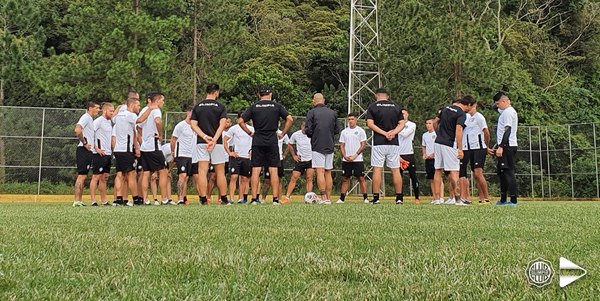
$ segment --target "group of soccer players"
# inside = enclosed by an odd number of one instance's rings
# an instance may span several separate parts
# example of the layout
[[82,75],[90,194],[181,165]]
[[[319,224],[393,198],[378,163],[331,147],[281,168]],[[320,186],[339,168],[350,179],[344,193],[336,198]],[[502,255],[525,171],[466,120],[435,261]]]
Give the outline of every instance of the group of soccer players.
[[[163,145],[162,109],[166,97],[160,93],[148,93],[145,107],[141,109],[139,93],[128,92],[126,103],[115,108],[111,103],[88,103],[86,112],[74,127],[79,143],[77,151],[77,175],[74,206],[81,206],[84,183],[90,170],[93,174],[90,185],[92,206],[108,205],[107,184],[114,155],[116,172],[113,205],[149,205],[148,186],[158,180],[161,202],[154,197],[154,205],[188,204],[187,185],[191,177],[198,192],[200,204],[209,204],[213,189],[216,184],[220,204],[233,204],[237,186],[239,203],[261,204],[264,200],[269,185],[272,191],[274,205],[289,202],[298,180],[303,175],[307,176],[305,201],[331,205],[332,174],[336,137],[339,133],[343,179],[337,203],[345,203],[352,176],[356,177],[365,203],[379,204],[383,167],[391,169],[397,204],[403,204],[402,173],[405,169],[410,175],[416,204],[420,198],[413,146],[416,124],[408,119],[408,111],[389,99],[389,92],[383,88],[376,89],[375,100],[368,108],[366,114],[368,128],[372,131],[371,156],[373,198],[368,199],[363,153],[367,145],[367,132],[357,124],[359,116],[353,113],[347,115],[347,127],[341,131],[335,112],[326,106],[324,96],[317,92],[312,99],[313,106],[299,130],[287,136],[294,119],[283,106],[273,100],[271,86],[260,86],[257,92],[258,100],[245,110],[240,111],[233,127],[224,105],[218,101],[220,90],[216,83],[206,86],[206,99],[186,109],[186,118],[175,126],[169,143]],[[433,204],[471,204],[466,169],[469,163],[478,188],[480,205],[489,203],[487,184],[482,174],[486,155],[495,155],[502,192],[498,205],[517,205],[514,175],[517,116],[506,95],[500,93],[493,98],[499,110],[503,110],[499,120],[496,147],[488,148],[490,136],[485,119],[477,110],[476,101],[470,96],[457,99],[454,103],[441,109],[437,117],[427,120],[422,142],[427,178],[432,180]],[[281,179],[284,175],[283,160],[289,152],[295,163],[287,189],[282,188]],[[177,203],[171,200],[170,169],[175,165],[177,170]],[[444,202],[442,177],[446,173],[450,198]],[[318,194],[313,193],[313,178],[316,173]],[[261,174],[265,179],[261,197]],[[96,198],[97,189],[100,193],[100,203]],[[102,115],[94,120],[100,109]],[[226,172],[231,175],[228,183]]]

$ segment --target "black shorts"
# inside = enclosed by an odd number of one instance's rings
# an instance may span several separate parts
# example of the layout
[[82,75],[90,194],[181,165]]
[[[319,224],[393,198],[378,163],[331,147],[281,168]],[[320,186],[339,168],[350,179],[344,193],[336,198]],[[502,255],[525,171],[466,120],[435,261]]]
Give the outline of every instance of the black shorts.
[[506,147],[504,148],[503,149],[503,155],[501,158],[497,158],[497,169],[498,171],[506,169],[511,169],[509,170],[515,171],[516,159],[517,147]]
[[426,178],[430,180],[431,180],[434,178],[435,170],[434,159],[426,159],[425,162],[425,166]]
[[135,171],[137,166],[136,159],[134,154],[129,152],[115,152],[114,154],[116,161],[115,167],[117,172],[124,172]]
[[460,160],[459,175],[460,178],[465,177],[467,177],[467,166],[469,162],[469,159],[471,151],[466,150],[464,151],[463,152],[463,159]]
[[138,173],[143,173],[143,167],[141,163],[141,157],[135,157],[135,171]]
[[191,175],[196,175],[198,174],[198,170],[199,166],[198,162],[194,163],[191,164],[191,168],[192,170]]
[[149,152],[142,152],[141,155],[142,168],[144,172],[148,171],[153,172],[161,170],[167,168],[167,163],[165,159],[162,151],[153,151]]
[[192,158],[186,157],[178,157],[174,159],[177,167],[177,173],[180,174],[184,173],[188,176],[191,176],[193,171],[192,168]]
[[252,146],[252,156],[251,161],[253,167],[261,167],[265,166],[274,167],[280,167],[280,159],[279,148],[277,144],[272,145],[262,146]]
[[[222,164],[224,164],[224,168],[225,174],[227,174],[229,169],[229,161],[227,161]],[[213,173],[215,173],[214,165],[213,164],[209,164],[208,174]]]
[[301,176],[302,175],[306,172],[307,169],[312,169],[312,161],[299,161],[301,162],[296,162],[295,166],[293,170],[294,171],[300,172]]
[[[414,154],[409,154],[405,155],[400,155],[400,158],[404,160],[409,162],[409,166],[407,167],[407,171],[408,170],[416,171],[416,159]],[[402,175],[404,170],[401,167],[400,169],[400,172]]]
[[[265,178],[270,178],[269,166],[264,166],[262,172],[262,177]],[[281,179],[284,175],[284,170],[282,162],[281,161],[279,166],[277,166],[278,170],[278,177]]]
[[230,162],[231,162],[229,171],[233,174],[234,174],[246,177],[250,177],[252,172],[252,168],[250,159],[246,158],[242,158],[238,157],[239,158],[230,158]]
[[469,150],[469,156],[470,166],[472,171],[476,168],[484,168],[486,158],[487,154],[487,149],[479,149],[475,150]]
[[112,157],[113,156],[109,155],[102,156],[98,154],[94,154],[93,157],[92,166],[93,166],[92,170],[94,175],[97,175],[105,173],[110,173],[110,172]]
[[84,146],[78,146],[76,152],[76,157],[77,173],[80,175],[87,175],[92,167],[93,156],[92,152],[87,150]]
[[364,162],[342,162],[342,176],[348,178],[352,176],[356,177],[360,177],[364,176]]

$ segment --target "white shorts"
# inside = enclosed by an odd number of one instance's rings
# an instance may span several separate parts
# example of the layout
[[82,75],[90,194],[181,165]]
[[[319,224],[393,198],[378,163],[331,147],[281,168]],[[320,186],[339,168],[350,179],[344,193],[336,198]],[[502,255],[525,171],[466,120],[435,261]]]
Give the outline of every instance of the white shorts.
[[371,165],[374,167],[384,167],[384,163],[389,168],[400,168],[400,163],[399,159],[400,147],[397,145],[377,145],[372,147],[371,154]]
[[221,164],[225,163],[228,159],[228,154],[225,150],[223,144],[216,144],[213,149],[210,153],[207,149],[207,144],[197,144],[198,156],[198,161],[209,162],[214,165]]
[[312,151],[312,168],[323,168],[327,170],[329,170],[333,169],[333,159],[334,155],[333,153],[329,154],[322,154],[318,152],[316,152]]
[[192,164],[197,164],[200,158],[199,157],[199,144],[197,144],[196,147],[192,147]]
[[434,145],[434,159],[435,157],[434,165],[435,169],[442,169],[445,171],[460,171],[460,161],[458,158],[458,151],[456,148],[436,143]]

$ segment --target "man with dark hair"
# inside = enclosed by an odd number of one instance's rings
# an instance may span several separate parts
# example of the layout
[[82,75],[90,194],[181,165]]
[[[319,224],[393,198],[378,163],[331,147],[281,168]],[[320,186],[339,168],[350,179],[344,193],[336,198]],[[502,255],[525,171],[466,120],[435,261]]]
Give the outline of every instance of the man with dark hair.
[[187,196],[187,186],[189,178],[192,174],[192,151],[195,144],[195,140],[196,136],[191,127],[191,116],[194,106],[188,106],[186,109],[186,118],[175,126],[170,141],[171,156],[176,164],[178,176],[177,188],[178,200],[178,205],[188,205],[189,203]]
[[[435,191],[433,184],[435,183],[433,181],[435,172],[434,159],[434,149],[435,139],[437,138],[437,134],[434,129],[434,118],[426,119],[426,127],[427,131],[422,135],[422,141],[421,145],[422,151],[422,157],[425,162],[425,167],[426,177],[430,182],[431,192]],[[444,204],[443,197],[442,195],[442,199],[433,199],[431,203],[434,204]],[[440,190],[442,194],[444,189],[443,185],[443,181],[439,183],[441,184]]]
[[[253,135],[252,146],[252,155],[251,160],[253,168],[251,181],[252,191],[253,194],[251,204],[257,204],[260,195],[259,186],[259,177],[263,166],[268,166],[273,194],[273,205],[279,205],[279,183],[278,168],[281,162],[279,154],[278,139],[286,135],[292,124],[293,118],[281,104],[277,103],[272,100],[272,89],[268,86],[263,86],[259,88],[258,93],[260,100],[251,105],[242,115],[238,122],[241,128],[249,135]],[[286,120],[284,128],[281,133],[277,132],[280,118]],[[254,133],[247,127],[246,122],[252,120],[254,128]]]
[[109,205],[107,198],[107,181],[110,173],[112,154],[111,136],[112,134],[112,125],[111,120],[114,113],[114,106],[109,102],[102,103],[102,115],[93,121],[94,135],[94,147],[92,148],[93,158],[92,168],[93,172],[92,180],[90,184],[90,189],[92,206],[98,206],[96,199],[96,189],[99,189],[102,205]]
[[[312,167],[312,153],[311,140],[304,132],[305,122],[301,122],[299,130],[293,133],[289,139],[287,146],[287,151],[291,154],[295,164],[287,189],[287,191],[282,200],[283,203],[289,203],[293,191],[296,186],[297,181],[301,175],[306,174],[306,192],[312,192],[313,188],[313,182],[314,170]],[[296,150],[293,149],[295,145]]]
[[363,202],[369,203],[367,192],[367,187],[364,172],[364,165],[362,153],[366,147],[367,143],[367,139],[366,132],[361,127],[357,125],[357,115],[351,112],[348,116],[348,126],[340,134],[339,140],[342,157],[342,173],[343,179],[340,191],[340,197],[337,203],[344,203],[346,195],[350,185],[350,180],[352,176],[358,178],[360,190],[363,196]]
[[96,102],[91,101],[87,103],[86,112],[81,116],[74,129],[75,135],[78,138],[79,142],[76,152],[77,173],[78,175],[74,187],[74,200],[73,207],[83,206],[82,197],[84,187],[84,183],[91,167],[93,158],[91,149],[92,149],[94,137],[93,118],[98,114],[99,106]]
[[380,191],[382,182],[382,175],[384,164],[391,170],[396,196],[395,204],[403,204],[402,179],[400,172],[400,166],[398,134],[405,126],[408,117],[401,106],[389,100],[389,92],[384,88],[378,88],[375,93],[376,101],[369,106],[367,112],[367,125],[373,132],[373,139],[371,155],[371,164],[374,168],[372,181],[373,197],[372,204],[379,204]]
[[[398,136],[400,151],[400,159],[401,163],[400,174],[402,175],[404,170],[408,170],[410,181],[412,185],[413,191],[415,198],[415,205],[420,203],[419,196],[420,198],[420,192],[418,179],[416,173],[416,159],[414,153],[413,142],[416,130],[416,124],[413,122],[408,120],[406,123],[404,128],[399,132]],[[409,115],[408,110],[405,110],[408,117]]]
[[[497,149],[488,149],[488,153],[497,157],[497,173],[500,181],[501,189],[501,198],[495,205],[507,205],[516,206],[518,193],[515,175],[517,145],[518,114],[512,106],[509,97],[500,91],[494,98],[495,104],[501,114],[498,120],[496,141]],[[507,201],[507,196],[510,196],[510,201]]]
[[[477,103],[473,100],[474,104],[467,113],[466,124],[463,135],[463,144],[464,156],[461,163],[460,178],[459,180],[460,184],[461,197],[464,202],[470,203],[469,182],[466,171],[469,164],[479,192],[479,205],[489,204],[488,193],[488,186],[483,174],[483,170],[487,153],[487,145],[489,145],[490,133],[488,129],[486,119],[481,113],[477,112]],[[466,98],[471,96],[464,96]]]
[[229,204],[227,197],[227,186],[225,174],[225,163],[228,159],[228,155],[223,145],[222,138],[222,134],[226,126],[227,111],[224,105],[216,100],[220,94],[220,89],[217,84],[211,83],[206,88],[206,98],[198,103],[192,112],[191,119],[191,127],[197,135],[197,146],[199,157],[199,168],[198,166],[200,204],[204,205],[208,204],[208,177],[209,163],[214,166],[216,176],[216,180],[220,198],[222,204]]
[[474,102],[468,98],[462,98],[443,108],[437,117],[438,121],[438,126],[437,137],[435,141],[434,148],[435,161],[434,163],[436,171],[434,175],[433,186],[434,200],[440,200],[442,192],[440,191],[443,171],[448,172],[448,185],[451,192],[450,201],[446,204],[467,205],[461,201],[460,196],[456,194],[456,189],[460,167],[460,161],[464,155],[462,148],[463,130],[465,126],[466,112],[470,110]]
[[[237,123],[228,129],[224,137],[224,146],[230,157],[229,166],[231,173],[229,187],[230,199],[233,200],[234,198],[236,187],[239,179],[239,194],[238,203],[243,204],[247,202],[248,193],[250,178],[252,172],[252,168],[250,160],[252,140],[252,136],[243,131],[241,127]],[[245,110],[241,110],[237,116],[237,120],[239,120]],[[248,129],[252,132],[254,132],[254,127],[247,125]]]

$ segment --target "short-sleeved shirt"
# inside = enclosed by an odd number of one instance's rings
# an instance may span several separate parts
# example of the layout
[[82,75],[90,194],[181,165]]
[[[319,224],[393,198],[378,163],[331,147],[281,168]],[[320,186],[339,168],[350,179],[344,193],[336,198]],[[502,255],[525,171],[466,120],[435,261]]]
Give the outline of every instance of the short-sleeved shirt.
[[517,141],[518,116],[516,110],[511,106],[501,112],[498,120],[497,133],[497,144],[501,146],[503,136],[505,132],[505,128],[507,125],[511,127],[511,132],[509,138],[509,146],[518,146]]
[[296,145],[297,155],[300,156],[300,161],[308,161],[312,160],[312,154],[311,139],[307,136],[300,130],[298,130],[292,134],[290,138],[288,143]]
[[175,149],[175,158],[181,157],[190,158],[192,157],[192,151],[195,146],[196,142],[196,133],[192,129],[190,124],[183,120],[176,125],[171,136],[177,138]]
[[[152,110],[149,114],[147,119],[143,122],[137,125],[142,128],[142,142],[140,146],[140,151],[148,152],[155,151],[160,151],[160,147],[161,143],[158,138],[158,131],[155,120],[157,118],[162,120],[161,110],[157,108]],[[149,107],[144,107],[140,113],[142,116]]]
[[[250,153],[252,145],[252,136],[249,135],[237,124],[233,126],[226,132],[225,137],[231,138],[228,142],[229,146],[234,146],[235,151],[239,157],[250,159]],[[254,127],[247,125],[248,129],[252,132],[254,132]]]
[[400,154],[403,155],[414,154],[413,142],[415,134],[416,128],[416,124],[411,121],[407,121],[405,126],[399,134],[398,137],[400,150]]
[[[367,119],[373,120],[374,124],[386,132],[394,129],[398,126],[398,122],[403,119],[402,108],[401,106],[389,100],[379,100],[368,106],[367,113]],[[385,136],[375,132],[373,132],[373,146],[382,145],[398,145],[398,136],[394,137],[391,141],[388,141]]]
[[[212,99],[206,99],[197,104],[192,112],[191,120],[195,120],[198,122],[198,126],[202,131],[202,132],[211,137],[218,139],[216,144],[222,144],[222,137],[214,137],[220,125],[220,120],[227,117],[227,110],[223,104]],[[197,141],[198,144],[204,144],[208,143],[202,137],[198,136]]]
[[[340,134],[339,142],[344,144],[344,149],[347,156],[355,154],[361,146],[361,143],[367,140],[367,138],[365,130],[358,126],[353,127],[355,128],[346,127]],[[354,160],[354,162],[363,162],[363,156],[361,152]],[[346,161],[342,156],[342,161]]]
[[[77,123],[80,127],[81,125],[84,138],[86,140],[87,144],[93,145],[94,133],[93,123],[94,119],[93,118],[90,114],[86,112],[86,113],[82,115]],[[80,141],[77,146],[84,146],[84,144]]]
[[473,115],[467,114],[465,124],[466,126],[463,133],[463,150],[467,150],[486,149],[487,145],[485,144],[483,130],[488,128],[485,117],[481,113],[477,112]]
[[255,131],[253,138],[252,145],[257,146],[263,146],[274,145],[278,139],[277,137],[278,125],[280,119],[286,119],[289,114],[287,110],[282,105],[271,100],[259,100],[251,105],[243,114],[242,117],[245,122],[252,120]]
[[112,118],[115,123],[113,131],[114,131],[113,136],[115,137],[116,141],[114,152],[133,152],[134,140],[134,135],[137,117],[135,113],[129,111],[125,111]]
[[[286,144],[286,146],[289,142],[289,137],[286,133],[281,139],[278,139],[278,145],[280,157],[280,161],[284,159],[283,154],[284,153],[283,149],[283,145]],[[279,134],[283,132],[281,130],[277,130],[276,134],[276,138],[278,134]]]
[[[103,150],[104,150],[105,154],[109,155],[112,153],[111,146],[112,124],[111,120],[106,119],[104,116],[100,116],[93,122],[94,134],[94,145]],[[96,154],[97,153],[96,149],[92,146],[92,153]]]
[[459,107],[455,105],[451,105],[443,108],[438,116],[440,120],[439,121],[437,136],[435,143],[445,145],[450,147],[454,147],[456,142],[456,126],[460,124],[464,129],[465,125],[466,113]]
[[425,147],[425,155],[430,155],[434,153],[434,145],[437,135],[435,131],[431,131],[433,132],[427,132],[423,133],[422,137],[422,141],[421,145]]

